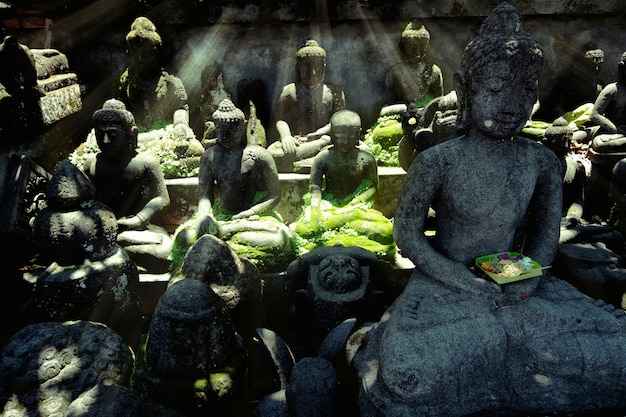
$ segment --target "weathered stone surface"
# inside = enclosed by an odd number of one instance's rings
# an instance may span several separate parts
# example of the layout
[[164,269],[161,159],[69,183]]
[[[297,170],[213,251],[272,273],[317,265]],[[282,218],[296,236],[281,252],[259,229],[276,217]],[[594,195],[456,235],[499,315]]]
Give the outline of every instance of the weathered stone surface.
[[2,404],[2,415],[36,415],[44,417],[63,415],[73,401],[83,394],[99,384],[110,385],[114,384],[125,385],[129,383],[133,359],[133,353],[117,334],[102,324],[82,321],[59,323],[40,323],[27,326],[14,335],[3,349],[0,364],[0,404]]
[[[542,68],[543,54],[538,42],[522,28],[522,18],[512,5],[502,2],[485,20],[477,37],[466,46],[458,79],[458,125],[465,134],[420,152],[410,168],[394,222],[394,237],[400,250],[416,267],[405,289],[369,334],[354,362],[360,374],[360,415],[391,417],[413,415],[435,416],[564,414],[626,407],[623,358],[626,339],[626,316],[623,311],[597,303],[564,282],[548,275],[498,286],[474,273],[472,267],[477,257],[499,252],[520,250],[546,267],[551,264],[558,247],[562,206],[562,170],[554,152],[517,135],[526,122],[536,101],[536,84]],[[426,221],[431,204],[436,213],[435,235],[426,236]]]
[[76,113],[82,109],[82,104],[80,88],[79,84],[75,84],[56,89],[48,93],[40,99],[40,104],[43,121],[47,126],[72,114]]
[[105,415],[111,417],[122,417],[126,416],[141,417],[175,417],[179,415],[157,404],[148,404],[139,398],[139,396],[129,389],[123,386],[117,385],[106,385],[101,383],[84,392],[70,403],[64,415],[66,417],[97,417]]
[[622,303],[623,296],[626,291],[626,271],[622,266],[622,256],[610,249],[603,242],[593,243],[573,243],[561,244],[555,258],[554,267],[561,277],[592,298],[602,300],[618,308],[623,308]]
[[180,270],[174,273],[170,281],[170,285],[182,279],[195,279],[208,284],[215,293],[222,299],[232,318],[238,331],[245,334],[250,334],[256,326],[260,324],[258,315],[262,296],[261,279],[257,268],[247,260],[237,255],[227,243],[212,235],[204,235],[188,250]]
[[226,416],[235,408],[242,405],[239,399],[247,369],[247,356],[234,330],[228,311],[220,297],[215,294],[207,284],[195,279],[184,279],[171,285],[159,300],[151,321],[146,350],[146,369],[138,370],[135,376],[137,389],[146,394],[151,400],[190,415],[200,415],[209,411],[215,415]]

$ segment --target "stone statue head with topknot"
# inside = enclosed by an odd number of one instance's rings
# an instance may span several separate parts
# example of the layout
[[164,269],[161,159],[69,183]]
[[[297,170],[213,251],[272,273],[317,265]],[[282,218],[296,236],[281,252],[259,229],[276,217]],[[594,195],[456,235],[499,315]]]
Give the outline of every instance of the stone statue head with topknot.
[[[478,86],[488,86],[493,90],[508,88],[514,83],[516,87],[515,93],[510,96],[510,106],[523,106],[528,118],[536,99],[536,93],[543,62],[543,53],[540,46],[532,35],[524,31],[520,13],[511,5],[505,2],[496,7],[481,26],[479,35],[467,45],[464,51],[461,70],[455,74],[455,84],[459,105],[459,113],[457,119],[457,127],[466,130],[472,122],[471,98],[476,96]],[[526,103],[533,96],[530,105]],[[524,103],[519,102],[522,96]]]
[[109,99],[103,104],[102,108],[94,112],[92,119],[97,138],[99,132],[112,126],[116,126],[120,127],[126,136],[128,143],[128,149],[132,150],[136,149],[137,145],[138,131],[133,114],[127,110],[125,104],[121,101],[117,99]]
[[216,110],[212,115],[213,120],[216,126],[218,143],[223,147],[230,150],[245,147],[247,142],[246,129],[247,128],[245,116],[242,110],[236,107],[230,99],[223,99]]
[[145,17],[139,17],[134,20],[128,33],[126,39],[130,61],[130,67],[136,70],[144,72],[149,71],[153,71],[160,67],[160,55],[162,48],[162,40],[153,22]]
[[410,63],[419,62],[423,59],[427,52],[430,39],[430,34],[423,24],[416,20],[409,22],[402,33],[399,45],[401,53],[403,54],[404,60]]
[[296,53],[296,69],[298,81],[310,88],[316,87],[322,84],[325,78],[326,56],[325,50],[319,46],[318,42],[312,39],[308,39],[305,43]]

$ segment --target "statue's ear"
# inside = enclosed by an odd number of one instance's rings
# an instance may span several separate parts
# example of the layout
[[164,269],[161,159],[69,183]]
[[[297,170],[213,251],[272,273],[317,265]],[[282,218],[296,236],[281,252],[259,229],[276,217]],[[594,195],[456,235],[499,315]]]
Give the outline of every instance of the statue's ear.
[[466,130],[469,125],[469,115],[468,88],[466,76],[463,70],[455,72],[453,79],[454,79],[455,90],[457,95],[458,110],[456,124],[457,129]]
[[137,147],[138,145],[138,136],[139,130],[137,126],[132,126],[130,131],[131,137],[129,143],[131,148],[133,149]]

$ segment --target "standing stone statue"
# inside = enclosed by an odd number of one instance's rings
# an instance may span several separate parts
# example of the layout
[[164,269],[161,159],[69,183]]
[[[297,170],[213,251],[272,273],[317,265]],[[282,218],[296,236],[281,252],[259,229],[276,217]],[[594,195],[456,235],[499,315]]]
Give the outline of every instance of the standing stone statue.
[[325,81],[326,51],[314,40],[309,40],[296,52],[296,70],[297,78],[296,82],[286,85],[282,90],[274,109],[275,126],[278,132],[279,140],[270,145],[269,150],[276,161],[278,172],[291,172],[296,168],[294,164],[307,164],[303,161],[313,157],[331,142],[328,136],[330,127],[329,122],[331,117],[335,112],[346,108],[345,93],[338,87]]
[[[457,74],[459,101],[459,120],[466,134],[420,152],[409,170],[394,222],[394,235],[400,251],[416,265],[406,288],[367,337],[354,362],[360,374],[360,415],[393,417],[411,415],[434,416],[560,414],[625,406],[625,369],[626,317],[612,308],[604,309],[566,283],[547,275],[502,285],[484,279],[471,268],[478,256],[518,250],[546,266],[551,265],[559,240],[562,177],[557,156],[547,148],[517,135],[528,119],[536,99],[536,88],[542,64],[542,51],[534,38],[523,30],[521,17],[514,7],[506,2],[495,8],[482,25],[478,36],[465,48],[461,72]],[[436,211],[437,229],[432,239],[425,236],[424,227],[430,205]]]
[[152,218],[169,204],[170,200],[165,181],[159,162],[150,154],[136,151],[138,130],[132,113],[128,111],[122,101],[111,99],[105,102],[102,108],[93,114],[94,131],[100,152],[87,158],[83,170],[95,186],[97,199],[111,208],[116,217],[119,230],[117,242],[125,248],[142,272],[157,273],[164,273],[169,270],[170,262],[168,258],[171,250],[171,239],[166,231],[161,227],[151,223]]

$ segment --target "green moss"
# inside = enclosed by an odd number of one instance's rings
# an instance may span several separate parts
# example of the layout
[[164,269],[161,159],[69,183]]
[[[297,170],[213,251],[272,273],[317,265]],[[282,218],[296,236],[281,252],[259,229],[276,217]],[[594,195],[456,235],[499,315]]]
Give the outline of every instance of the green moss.
[[[248,260],[262,271],[275,270],[280,270],[287,266],[295,257],[295,248],[290,236],[286,237],[286,243],[283,247],[269,246],[264,247],[250,244],[247,240],[239,238],[239,233],[246,233],[244,232],[238,232],[230,236],[224,238],[234,251],[240,256]],[[175,233],[171,251],[171,265],[170,270],[175,271],[182,266],[186,254],[189,248],[196,242],[197,238],[195,234],[195,230],[197,222],[197,216],[195,216],[178,227]],[[272,211],[268,211],[258,220],[270,223],[276,223],[277,228],[284,224],[279,214]],[[233,213],[228,214],[223,212],[220,215],[216,216],[218,221],[227,221],[231,217]],[[219,203],[217,200],[214,209],[219,211]],[[273,234],[273,232],[254,231],[257,233],[264,233]],[[264,193],[257,193],[257,197],[261,199]]]
[[391,221],[375,210],[364,204],[339,207],[326,200],[322,200],[322,217],[317,221],[311,221],[311,210],[310,205],[305,206],[303,213],[291,226],[294,236],[296,252],[300,256],[320,246],[331,246],[337,244],[345,246],[358,246],[375,253],[378,257],[391,260],[395,256],[396,248],[393,241]]
[[375,157],[379,166],[400,166],[398,158],[398,144],[403,135],[402,127],[400,119],[400,115],[391,115],[389,116],[382,116],[378,118],[375,124],[366,131],[363,140]]

